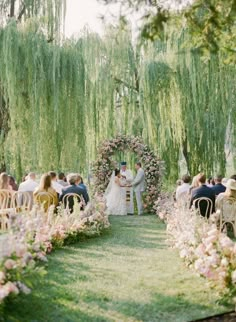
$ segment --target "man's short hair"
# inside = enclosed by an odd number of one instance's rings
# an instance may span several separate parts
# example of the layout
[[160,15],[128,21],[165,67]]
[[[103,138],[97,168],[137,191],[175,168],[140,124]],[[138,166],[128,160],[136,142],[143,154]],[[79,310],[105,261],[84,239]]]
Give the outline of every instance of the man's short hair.
[[35,180],[36,178],[36,174],[34,172],[30,172],[27,177],[29,179]]
[[78,180],[78,174],[74,173],[70,173],[69,175],[68,173],[67,180],[71,185],[75,184]]
[[191,179],[191,178],[188,174],[184,174],[186,175],[183,175],[182,180],[184,183],[190,183]]
[[203,184],[206,183],[206,175],[204,173],[200,173],[198,176],[198,181]]
[[222,182],[223,176],[219,174],[217,176],[216,174],[215,180],[218,182]]
[[65,176],[65,174],[61,172],[58,174],[58,176],[59,180],[63,180]]
[[231,176],[230,179],[232,179],[236,180],[236,174],[235,174]]
[[136,166],[137,164],[140,168],[141,166],[141,162],[136,162]]
[[52,179],[56,178],[57,175],[56,172],[52,171],[48,171],[50,172],[48,173],[51,177]]

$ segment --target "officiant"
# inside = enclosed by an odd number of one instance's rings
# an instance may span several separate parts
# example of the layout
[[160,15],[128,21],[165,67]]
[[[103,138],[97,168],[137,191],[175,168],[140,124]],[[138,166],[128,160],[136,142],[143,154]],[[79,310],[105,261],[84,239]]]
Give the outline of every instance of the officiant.
[[[128,214],[133,215],[134,213],[133,193],[133,188],[131,187],[126,187],[122,189],[124,189],[124,193],[126,194],[127,212]],[[124,179],[124,184],[130,185],[132,183],[133,179],[133,175],[131,170],[127,169],[127,163],[124,161],[122,161],[121,164],[121,171],[120,171],[123,181]]]

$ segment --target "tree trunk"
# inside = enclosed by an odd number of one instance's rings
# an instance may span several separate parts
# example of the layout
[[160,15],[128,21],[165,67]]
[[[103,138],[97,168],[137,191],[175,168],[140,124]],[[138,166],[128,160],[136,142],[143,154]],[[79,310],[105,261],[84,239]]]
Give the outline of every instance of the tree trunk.
[[10,17],[9,15],[10,18],[14,17],[15,13],[15,1],[17,0],[11,0],[10,9]]

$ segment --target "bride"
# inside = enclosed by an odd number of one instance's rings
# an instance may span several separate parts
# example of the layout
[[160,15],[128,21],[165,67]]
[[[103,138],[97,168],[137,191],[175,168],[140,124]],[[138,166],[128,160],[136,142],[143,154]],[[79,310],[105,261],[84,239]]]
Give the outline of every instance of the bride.
[[127,186],[121,184],[120,178],[121,178],[120,170],[116,168],[112,175],[110,182],[106,190],[105,195],[107,207],[107,213],[110,215],[127,215],[126,197],[122,188]]

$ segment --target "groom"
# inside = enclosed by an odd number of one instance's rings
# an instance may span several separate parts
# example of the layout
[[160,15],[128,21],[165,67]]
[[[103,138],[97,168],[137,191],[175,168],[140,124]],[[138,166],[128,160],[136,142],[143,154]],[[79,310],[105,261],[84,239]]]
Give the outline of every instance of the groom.
[[143,211],[142,195],[145,190],[145,173],[141,166],[141,163],[139,162],[138,161],[135,165],[136,171],[137,169],[137,174],[132,184],[134,192],[135,192],[137,204],[138,211],[138,215],[142,215]]

